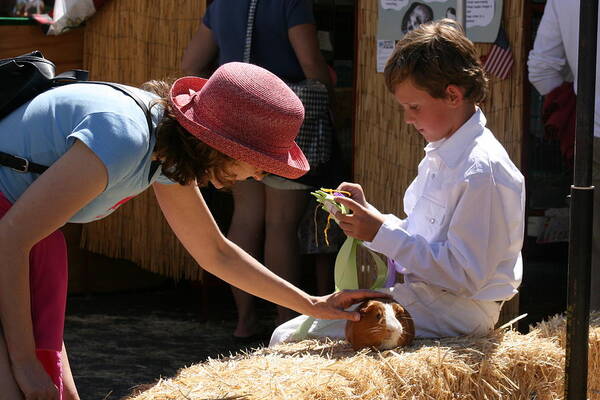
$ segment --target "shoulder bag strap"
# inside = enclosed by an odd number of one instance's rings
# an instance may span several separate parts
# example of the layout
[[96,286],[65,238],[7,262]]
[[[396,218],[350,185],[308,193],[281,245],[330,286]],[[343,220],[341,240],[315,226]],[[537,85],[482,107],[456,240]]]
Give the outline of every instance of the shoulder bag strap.
[[132,91],[124,85],[119,84],[111,82],[93,81],[86,81],[81,83],[101,84],[109,86],[131,97],[142,110],[144,112],[150,135],[153,133],[152,116],[150,111],[145,103]]
[[256,8],[258,0],[250,0],[248,12],[248,17],[246,31],[245,45],[244,49],[243,58],[242,62],[249,63],[250,59],[252,42],[253,29],[255,16]]
[[60,86],[73,83],[100,84],[109,86],[123,93],[132,98],[145,114],[150,134],[152,134],[153,130],[151,114],[147,106],[139,97],[139,96],[132,91],[126,86],[118,83],[101,81],[87,81],[87,71],[81,70],[71,70],[73,71],[68,71],[59,75],[54,78],[53,86]]

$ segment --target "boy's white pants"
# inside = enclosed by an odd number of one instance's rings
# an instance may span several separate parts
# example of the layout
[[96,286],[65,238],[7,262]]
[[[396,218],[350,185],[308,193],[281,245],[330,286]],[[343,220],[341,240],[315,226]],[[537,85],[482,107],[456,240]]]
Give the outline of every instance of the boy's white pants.
[[[498,319],[501,307],[501,302],[474,300],[457,296],[439,288],[431,286],[421,282],[399,283],[390,288],[378,291],[391,293],[394,299],[404,307],[411,314],[416,330],[416,336],[426,338],[449,337],[465,335],[483,336],[493,330]],[[317,337],[344,338],[346,320],[320,320],[316,319],[308,331],[308,336]],[[276,328],[271,337],[270,346],[291,340],[298,328],[308,317],[303,315],[284,323]]]

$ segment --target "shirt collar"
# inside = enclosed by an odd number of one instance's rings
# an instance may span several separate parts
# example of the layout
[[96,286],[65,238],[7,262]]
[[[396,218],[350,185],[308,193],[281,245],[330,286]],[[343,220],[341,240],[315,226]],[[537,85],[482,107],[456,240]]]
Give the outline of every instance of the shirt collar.
[[476,138],[482,134],[487,121],[480,108],[476,106],[476,111],[462,126],[449,137],[438,141],[427,144],[425,151],[428,156],[433,156],[434,154],[440,158],[448,167],[452,168],[456,166],[464,153]]

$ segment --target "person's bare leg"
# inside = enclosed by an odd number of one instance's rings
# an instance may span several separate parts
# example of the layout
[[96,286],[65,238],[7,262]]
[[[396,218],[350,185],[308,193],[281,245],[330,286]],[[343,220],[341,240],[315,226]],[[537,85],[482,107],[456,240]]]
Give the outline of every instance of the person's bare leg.
[[[234,201],[234,211],[227,237],[255,258],[260,259],[264,241],[264,234],[265,186],[260,182],[250,180],[236,183],[232,188]],[[256,333],[256,319],[253,296],[239,289],[231,286],[238,314],[237,325],[233,335],[237,337],[248,337]]]
[[22,394],[14,378],[3,334],[0,328],[0,400],[14,400],[23,399]]
[[[265,186],[266,195],[265,240],[264,257],[265,265],[275,273],[293,284],[298,285],[300,274],[300,258],[298,248],[298,239],[297,232],[298,226],[308,200],[308,190],[280,190]],[[278,307],[278,325],[294,317],[296,313],[284,307]]]
[[61,356],[62,369],[63,389],[63,400],[79,400],[80,398],[78,394],[71,370],[65,346],[63,341]]

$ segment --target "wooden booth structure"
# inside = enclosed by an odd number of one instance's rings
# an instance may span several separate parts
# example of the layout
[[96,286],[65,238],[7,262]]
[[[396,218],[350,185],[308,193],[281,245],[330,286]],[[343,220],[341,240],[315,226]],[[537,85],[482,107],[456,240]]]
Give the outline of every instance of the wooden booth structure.
[[[135,85],[151,79],[160,79],[179,76],[181,56],[206,7],[205,0],[155,0],[150,7],[145,0],[113,1],[107,2],[84,26],[62,36],[47,38],[40,32],[37,39],[29,46],[21,37],[6,41],[4,33],[0,42],[0,58],[25,52],[32,47],[42,47],[50,59],[66,61],[59,64],[59,70],[82,66],[90,71],[90,79],[114,81]],[[384,85],[383,74],[376,72],[376,57],[377,1],[355,0],[354,75],[353,92],[347,91],[339,102],[353,118],[353,179],[363,185],[370,201],[381,210],[402,215],[402,195],[417,171],[417,165],[423,154],[424,140],[403,122],[402,111]],[[151,190],[125,204],[109,218],[83,226],[80,244],[87,250],[110,257],[130,260],[145,269],[177,279],[201,279],[201,270],[188,255],[171,232],[163,218]],[[490,78],[490,96],[483,106],[490,128],[504,145],[516,165],[521,167],[524,132],[524,117],[523,92],[526,58],[524,32],[524,3],[519,0],[504,0],[502,22],[512,47],[515,62],[509,79]],[[504,306],[504,322],[518,314],[518,298]],[[491,44],[476,44],[481,56],[489,52]],[[31,31],[37,27],[27,26],[26,30]]]

